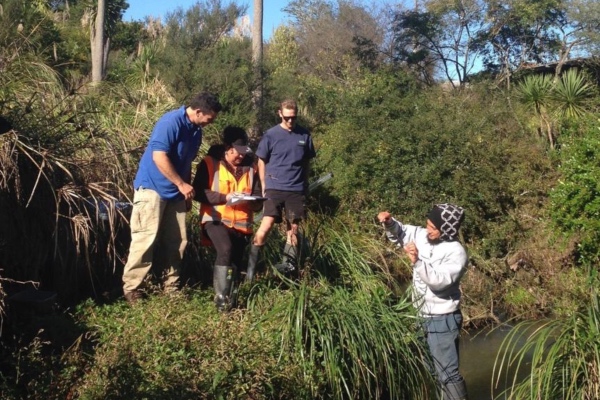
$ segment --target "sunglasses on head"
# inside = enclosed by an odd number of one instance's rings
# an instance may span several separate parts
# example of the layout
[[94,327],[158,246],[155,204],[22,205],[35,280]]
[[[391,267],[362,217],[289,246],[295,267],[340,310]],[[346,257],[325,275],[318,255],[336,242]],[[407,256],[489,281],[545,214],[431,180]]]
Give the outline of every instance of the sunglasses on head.
[[283,119],[287,122],[291,121],[295,121],[297,118],[297,116],[282,116]]

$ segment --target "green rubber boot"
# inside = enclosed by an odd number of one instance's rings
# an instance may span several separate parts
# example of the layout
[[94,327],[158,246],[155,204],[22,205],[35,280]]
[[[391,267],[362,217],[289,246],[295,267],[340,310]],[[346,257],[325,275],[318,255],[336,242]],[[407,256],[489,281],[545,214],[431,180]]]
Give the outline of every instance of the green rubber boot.
[[218,311],[223,312],[229,311],[231,307],[230,297],[229,297],[231,289],[233,277],[233,267],[227,266],[215,265],[213,271],[213,286],[215,293],[214,301]]

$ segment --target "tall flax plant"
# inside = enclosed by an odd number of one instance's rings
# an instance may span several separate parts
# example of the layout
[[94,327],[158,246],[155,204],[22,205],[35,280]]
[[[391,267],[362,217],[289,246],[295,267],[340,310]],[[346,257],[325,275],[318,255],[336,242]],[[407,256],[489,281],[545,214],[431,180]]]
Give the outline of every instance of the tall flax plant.
[[[4,65],[0,75],[0,113],[11,122],[13,129],[0,137],[0,202],[3,209],[10,209],[12,213],[2,216],[2,236],[6,244],[1,249],[6,276],[13,279],[38,281],[58,291],[63,299],[71,297],[88,284],[93,289],[99,273],[108,265],[97,268],[103,261],[115,267],[114,226],[118,212],[114,206],[121,193],[119,188],[105,172],[112,163],[110,154],[98,157],[106,140],[104,133],[94,122],[91,112],[84,105],[80,95],[65,92],[60,79],[53,70],[38,60],[17,56]],[[102,207],[107,207],[108,220],[104,221],[100,216]]]
[[576,399],[591,400],[600,398],[600,304],[597,289],[591,288],[590,301],[584,309],[565,319],[549,321],[539,326],[534,322],[521,323],[507,336],[501,347],[494,369],[494,382],[507,377],[508,368],[530,368],[529,376],[521,382],[513,378],[503,396],[509,399]]
[[314,398],[319,397],[320,382],[324,381],[332,398],[354,398],[385,399],[428,398],[432,393],[432,380],[425,363],[427,353],[416,334],[417,321],[411,305],[400,289],[379,266],[377,248],[381,246],[375,238],[353,236],[348,229],[332,220],[317,222],[314,217],[305,228],[305,236],[311,239],[300,276],[297,280],[286,279],[277,303],[266,305],[258,298],[251,298],[248,304],[254,309],[268,308],[264,315],[265,321],[282,321],[279,325],[282,357],[293,357],[304,369],[306,385],[312,389]]

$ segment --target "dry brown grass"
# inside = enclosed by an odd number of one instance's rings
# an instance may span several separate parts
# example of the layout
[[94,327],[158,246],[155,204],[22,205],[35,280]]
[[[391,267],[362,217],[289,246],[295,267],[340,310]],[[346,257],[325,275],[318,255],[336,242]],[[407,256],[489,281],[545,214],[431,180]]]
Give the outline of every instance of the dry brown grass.
[[[10,121],[14,129],[0,137],[0,207],[11,212],[0,215],[0,253],[6,277],[19,281],[36,281],[57,291],[63,299],[72,299],[83,291],[90,292],[103,277],[115,272],[117,258],[115,240],[115,225],[120,219],[114,202],[127,197],[121,188],[129,186],[132,170],[122,161],[130,150],[122,146],[134,140],[114,141],[117,136],[101,126],[96,116],[100,103],[73,93],[66,93],[62,84],[54,72],[42,64],[17,58],[0,73],[0,114]],[[98,210],[106,205],[108,218],[101,218]],[[90,109],[92,102],[97,107]]]

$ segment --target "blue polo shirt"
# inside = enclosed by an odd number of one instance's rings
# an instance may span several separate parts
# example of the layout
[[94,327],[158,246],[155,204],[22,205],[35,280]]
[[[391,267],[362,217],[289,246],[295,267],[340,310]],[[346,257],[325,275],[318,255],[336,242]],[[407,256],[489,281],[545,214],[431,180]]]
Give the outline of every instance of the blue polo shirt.
[[311,136],[308,130],[296,125],[291,133],[279,125],[276,125],[265,132],[257,148],[256,155],[264,161],[266,165],[265,174],[265,189],[269,189],[287,191],[303,191],[304,187],[304,166],[306,161],[316,156]]
[[177,187],[164,176],[158,169],[152,158],[152,152],[157,151],[165,151],[173,166],[182,179],[189,183],[191,179],[191,165],[198,152],[202,139],[202,128],[191,123],[185,112],[186,106],[166,113],[157,122],[153,130],[146,149],[141,159],[133,185],[136,190],[142,187],[156,191],[163,200],[184,200]]

